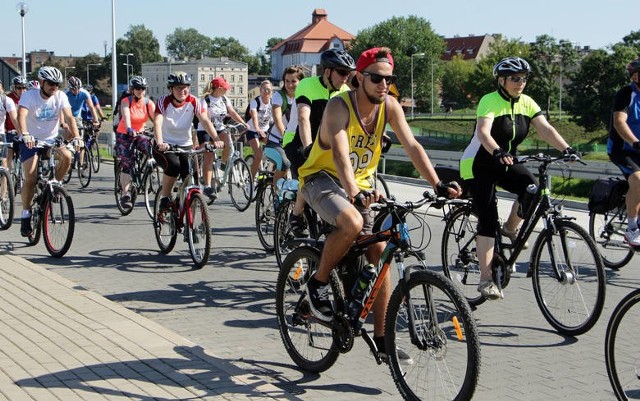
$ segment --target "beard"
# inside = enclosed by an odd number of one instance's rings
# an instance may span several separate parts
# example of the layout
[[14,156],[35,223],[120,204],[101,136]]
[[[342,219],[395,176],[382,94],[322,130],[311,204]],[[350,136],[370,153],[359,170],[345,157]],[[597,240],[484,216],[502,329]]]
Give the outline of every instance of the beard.
[[386,97],[386,94],[382,95],[376,95],[368,92],[364,86],[363,84],[363,90],[368,100],[373,104],[377,105],[383,103]]

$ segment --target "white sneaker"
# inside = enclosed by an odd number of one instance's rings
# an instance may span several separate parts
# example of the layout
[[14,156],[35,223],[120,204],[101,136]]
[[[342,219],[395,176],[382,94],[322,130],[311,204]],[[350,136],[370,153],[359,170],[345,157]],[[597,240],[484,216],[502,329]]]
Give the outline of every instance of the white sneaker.
[[625,239],[629,244],[631,246],[635,247],[639,247],[640,245],[640,229],[634,229],[630,230],[626,230],[624,235]]
[[[513,244],[517,237],[518,233],[519,230],[517,229],[513,231],[510,231],[503,226],[501,226],[500,231],[501,235],[505,236],[510,239],[511,243]],[[525,243],[523,247],[523,249],[528,249],[529,245],[528,241],[525,241]]]
[[484,281],[481,281],[477,287],[477,291],[481,293],[481,295],[487,299],[492,300],[503,298],[503,294],[500,290],[492,280],[488,280]]

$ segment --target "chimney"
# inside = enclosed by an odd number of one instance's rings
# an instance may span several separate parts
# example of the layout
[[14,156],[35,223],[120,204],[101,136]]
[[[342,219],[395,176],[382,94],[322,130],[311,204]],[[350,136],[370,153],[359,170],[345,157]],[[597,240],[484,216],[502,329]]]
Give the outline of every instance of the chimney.
[[312,18],[312,24],[315,24],[322,20],[327,20],[327,14],[325,10],[323,9],[316,9],[313,11]]

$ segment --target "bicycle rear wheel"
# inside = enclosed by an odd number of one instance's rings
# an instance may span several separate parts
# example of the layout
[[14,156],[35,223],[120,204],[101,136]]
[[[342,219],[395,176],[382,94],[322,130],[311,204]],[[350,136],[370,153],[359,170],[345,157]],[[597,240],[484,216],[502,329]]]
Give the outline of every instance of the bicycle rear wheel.
[[22,188],[24,180],[22,173],[22,164],[19,158],[15,158],[13,163],[12,170],[12,179],[14,187],[14,195],[17,195],[21,193]]
[[14,210],[14,188],[9,171],[0,167],[0,230],[6,230],[11,227],[13,222]]
[[156,193],[154,213],[154,231],[157,243],[160,249],[161,253],[167,254],[173,250],[177,239],[177,226],[176,215],[173,206],[169,210],[160,211],[159,209],[161,193],[161,185]]
[[[533,248],[531,261],[533,288],[537,303],[547,321],[561,334],[573,336],[585,333],[597,322],[604,304],[606,283],[603,264],[592,238],[576,223],[564,220],[554,220],[556,232],[550,232],[546,229],[541,232]],[[560,274],[560,278],[555,272],[553,260]]]
[[[320,257],[320,250],[308,247],[300,247],[287,256],[278,275],[276,290],[276,311],[281,338],[287,352],[294,362],[304,371],[318,373],[329,369],[337,360],[339,353],[334,344],[331,326],[322,323],[313,317],[308,304],[305,298],[307,281],[317,269]],[[331,298],[342,289],[336,274],[332,271],[331,280]]]
[[100,168],[101,162],[101,157],[97,140],[97,136],[96,138],[93,138],[90,147],[89,152],[91,156],[91,163],[92,169],[94,173],[98,173]]
[[275,202],[277,197],[277,194],[271,181],[263,184],[263,188],[258,192],[255,205],[255,222],[259,240],[265,250],[269,252],[274,251],[274,231],[276,216]]
[[447,217],[442,237],[441,255],[444,273],[460,290],[471,306],[477,306],[485,302],[485,298],[476,290],[480,280],[480,269],[476,252],[476,230],[478,218],[469,206],[463,206],[452,210]]
[[238,211],[245,211],[250,205],[253,192],[253,179],[249,168],[246,162],[239,158],[233,161],[232,171],[228,181],[229,191],[232,202]]
[[615,394],[618,400],[638,399],[640,395],[640,344],[638,340],[638,323],[640,319],[640,288],[629,294],[617,305],[612,314],[606,330],[605,343],[605,358],[608,377]]
[[627,228],[627,219],[626,206],[623,204],[612,210],[603,214],[590,213],[589,222],[589,233],[596,243],[603,260],[604,266],[617,270],[625,266],[633,257],[634,251],[624,239],[624,234]]
[[65,184],[69,183],[70,180],[72,176],[74,170],[77,169],[78,164],[78,159],[79,155],[76,151],[73,155],[72,159],[71,164],[68,171],[66,175],[63,179],[62,182]]
[[160,169],[153,160],[151,164],[147,164],[147,169],[146,177],[144,181],[144,198],[145,206],[147,213],[152,220],[154,219],[155,201],[156,195],[161,185],[162,179]]
[[[389,365],[394,382],[405,400],[468,400],[472,398],[478,381],[480,364],[480,346],[477,328],[469,305],[452,281],[437,273],[426,270],[412,272],[407,285],[408,295],[397,285],[390,299],[385,325],[385,347],[389,356]],[[409,365],[402,365],[398,357],[398,348],[411,355],[413,363]],[[415,341],[412,339],[410,328],[414,327]]]
[[54,186],[52,195],[47,196],[44,206],[44,210],[42,223],[43,227],[43,234],[46,248],[52,257],[63,257],[69,249],[73,240],[75,225],[75,215],[73,203],[71,198],[67,193],[65,189],[59,186]]
[[187,237],[190,253],[195,265],[195,269],[200,269],[207,263],[210,252],[211,240],[210,221],[208,213],[207,206],[204,196],[199,193],[193,193],[189,201],[188,216]]
[[295,205],[295,200],[284,200],[279,206],[274,224],[274,251],[278,267],[281,267],[286,256],[290,253],[293,248],[291,242],[295,237],[291,228],[290,221],[290,215]]

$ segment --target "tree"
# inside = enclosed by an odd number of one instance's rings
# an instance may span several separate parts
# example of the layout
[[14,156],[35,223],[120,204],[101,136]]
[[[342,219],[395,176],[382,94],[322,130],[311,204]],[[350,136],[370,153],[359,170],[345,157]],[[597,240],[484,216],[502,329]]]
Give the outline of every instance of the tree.
[[185,29],[177,27],[173,33],[166,36],[165,43],[168,55],[180,60],[188,58],[195,59],[201,58],[206,55],[208,55],[213,45],[212,39],[200,33],[194,28]]
[[[127,77],[127,66],[122,64],[127,62],[125,57],[118,54],[134,54],[128,57],[129,62],[132,66],[132,72],[139,75],[142,63],[154,62],[162,60],[159,50],[160,48],[158,40],[154,37],[153,32],[143,25],[132,25],[124,38],[119,38],[116,43],[118,55],[118,77]],[[126,79],[119,78],[119,81],[123,83]]]
[[395,66],[394,71],[398,77],[396,84],[400,93],[405,94],[411,93],[411,54],[424,53],[424,57],[413,57],[414,65],[413,71],[414,81],[414,97],[417,109],[427,110],[431,105],[431,93],[437,89],[431,87],[431,75],[433,67],[434,78],[433,82],[435,87],[440,77],[440,57],[445,47],[444,40],[433,31],[429,22],[423,18],[415,16],[407,17],[393,17],[374,26],[358,32],[356,39],[351,42],[350,52],[356,59],[362,51],[372,47],[386,46],[392,50]]
[[443,102],[451,103],[454,102],[460,107],[464,107],[468,106],[471,96],[468,89],[469,82],[477,64],[473,61],[465,61],[462,55],[455,55],[451,61],[445,64],[441,83],[442,91],[441,93]]

